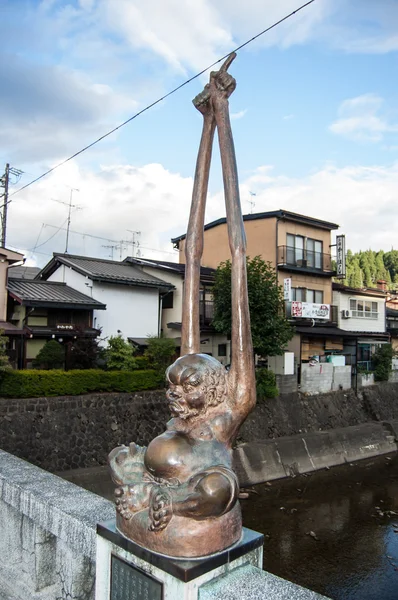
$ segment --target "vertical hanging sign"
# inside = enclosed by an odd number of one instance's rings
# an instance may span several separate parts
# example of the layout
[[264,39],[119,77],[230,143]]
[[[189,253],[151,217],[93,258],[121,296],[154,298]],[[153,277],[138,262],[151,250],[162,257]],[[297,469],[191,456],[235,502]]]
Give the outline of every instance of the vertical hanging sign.
[[292,289],[291,285],[292,281],[291,278],[285,278],[284,281],[284,300],[287,301],[291,302],[292,300]]
[[336,261],[337,279],[344,279],[346,276],[346,252],[345,235],[337,235],[336,238]]

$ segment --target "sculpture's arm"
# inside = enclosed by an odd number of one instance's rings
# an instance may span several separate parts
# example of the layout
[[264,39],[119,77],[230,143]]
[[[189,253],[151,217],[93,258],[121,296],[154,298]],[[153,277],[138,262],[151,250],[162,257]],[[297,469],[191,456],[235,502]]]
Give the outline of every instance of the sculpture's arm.
[[236,87],[236,81],[225,71],[236,55],[231,55],[221,69],[217,72],[211,73],[210,80],[210,92],[217,126],[222,165],[229,241],[232,260],[232,324],[231,347],[231,368],[229,373],[234,413],[241,422],[254,406],[256,399],[254,366],[247,285],[246,258],[246,240],[240,202],[238,177],[234,145],[229,114],[229,105],[228,98]]
[[200,278],[200,263],[203,250],[203,238],[205,207],[207,194],[210,165],[215,126],[214,114],[209,99],[208,84],[202,93],[197,96],[193,102],[195,106],[204,116],[202,135],[197,159],[191,208],[185,245],[186,266],[182,315],[181,350],[181,355],[196,353],[200,352],[199,298]]
[[238,497],[239,489],[236,477],[231,471],[223,467],[216,467],[192,477],[186,484],[173,488],[154,488],[151,493],[149,513],[150,529],[154,531],[160,531],[166,528],[173,516],[180,516],[197,520],[215,517],[219,517],[229,511],[234,505]]

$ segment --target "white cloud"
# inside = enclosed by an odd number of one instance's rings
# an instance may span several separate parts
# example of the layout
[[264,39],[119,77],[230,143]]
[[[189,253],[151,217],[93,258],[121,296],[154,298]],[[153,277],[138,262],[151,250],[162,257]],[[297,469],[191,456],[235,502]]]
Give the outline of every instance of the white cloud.
[[383,139],[384,135],[389,132],[393,132],[398,130],[398,125],[389,123],[386,117],[381,112],[384,102],[383,98],[375,94],[369,93],[357,97],[345,100],[341,105],[339,109],[339,118],[328,127],[334,133],[358,141],[364,141],[377,142]]
[[256,202],[255,211],[259,212],[281,208],[339,224],[342,232],[346,234],[348,247],[355,251],[368,248],[390,250],[392,246],[396,246],[396,232],[398,228],[398,205],[396,201],[396,191],[398,187],[398,162],[390,166],[348,166],[340,169],[333,166],[328,166],[308,176],[295,179],[273,175],[270,169],[263,171],[256,170],[241,186],[243,199],[247,190],[256,191]]
[[240,111],[239,111],[235,113],[231,113],[230,116],[232,120],[238,120],[242,118],[246,115],[247,111],[247,109],[245,109]]
[[283,115],[283,120],[289,120],[293,119],[295,115],[293,114],[289,114],[284,116]]
[[[81,190],[73,196],[74,203],[84,206],[84,210],[72,214],[72,230],[117,241],[132,239],[127,230],[141,231],[142,255],[178,261],[178,256],[171,247],[170,239],[186,231],[192,191],[192,179],[167,171],[161,164],[150,164],[140,167],[119,164],[104,166],[97,173],[79,168],[75,163],[69,163],[66,167],[14,197],[9,212],[8,243],[22,251],[37,246],[38,253],[35,257],[39,264],[45,264],[53,251],[64,252],[66,232],[47,225],[61,226],[66,220],[67,208],[50,200],[54,197],[68,202],[70,185]],[[354,250],[369,248],[389,250],[396,242],[396,232],[398,228],[398,205],[395,200],[398,187],[398,163],[388,166],[337,168],[329,165],[310,175],[296,179],[276,175],[271,166],[260,166],[240,186],[243,212],[250,213],[249,199],[255,201],[254,213],[280,208],[337,223],[347,236],[348,247]],[[108,258],[111,250],[102,246],[115,242],[84,237],[71,233],[68,252]],[[221,189],[209,198],[206,214],[206,223],[225,215],[224,197]],[[131,246],[123,248],[123,257],[131,252]],[[119,251],[115,250],[114,258],[119,258]],[[253,192],[257,195],[252,199],[249,192]],[[42,243],[54,236],[48,243]]]
[[[150,164],[140,167],[119,164],[103,166],[98,172],[83,169],[72,161],[63,168],[11,198],[7,239],[10,245],[25,250],[37,247],[37,259],[42,264],[49,259],[53,251],[64,252],[66,231],[62,229],[57,233],[57,228],[66,226],[67,207],[53,201],[53,198],[68,202],[71,187],[80,189],[73,195],[73,203],[82,206],[83,210],[72,213],[71,230],[89,234],[85,237],[71,233],[68,252],[103,257],[109,256],[111,250],[102,246],[114,243],[110,241],[131,240],[131,235],[127,230],[141,231],[142,254],[170,260],[177,257],[170,244],[170,238],[186,229],[192,190],[192,179],[167,171],[161,164]],[[123,256],[132,251],[130,247],[123,247]],[[109,240],[98,240],[89,235],[99,236]],[[115,250],[115,258],[119,258],[119,251]],[[156,253],[152,249],[161,250]]]

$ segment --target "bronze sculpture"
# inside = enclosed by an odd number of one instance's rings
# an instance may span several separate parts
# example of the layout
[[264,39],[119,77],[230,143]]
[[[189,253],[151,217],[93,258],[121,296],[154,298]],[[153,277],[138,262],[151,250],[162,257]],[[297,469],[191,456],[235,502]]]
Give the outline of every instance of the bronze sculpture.
[[[186,240],[186,274],[183,306],[181,356],[166,371],[168,384],[167,397],[172,415],[165,432],[156,438],[145,448],[132,444],[114,449],[109,456],[112,478],[116,484],[117,528],[128,538],[153,551],[176,557],[196,557],[208,555],[225,549],[240,539],[242,527],[238,480],[232,468],[232,444],[242,423],[255,404],[255,378],[247,290],[246,259],[246,242],[240,203],[236,162],[229,113],[228,99],[237,84],[227,70],[236,55],[232,54],[219,71],[210,73],[210,82],[193,102],[204,118],[202,135],[196,168],[191,210]],[[204,216],[214,131],[217,126],[222,165],[229,239],[232,261],[232,314],[231,367],[229,371],[213,357],[200,353],[199,303],[200,261],[203,250]]]

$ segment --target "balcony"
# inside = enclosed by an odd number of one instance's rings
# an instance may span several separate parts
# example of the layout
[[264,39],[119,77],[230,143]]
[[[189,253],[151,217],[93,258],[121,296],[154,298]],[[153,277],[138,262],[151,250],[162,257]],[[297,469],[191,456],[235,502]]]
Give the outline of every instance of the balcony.
[[206,301],[200,300],[200,326],[210,327],[214,316],[214,302],[211,300],[204,300]]
[[285,269],[291,271],[310,273],[320,276],[324,276],[329,277],[333,275],[331,255],[287,246],[278,246],[277,253],[277,264],[279,269]]

